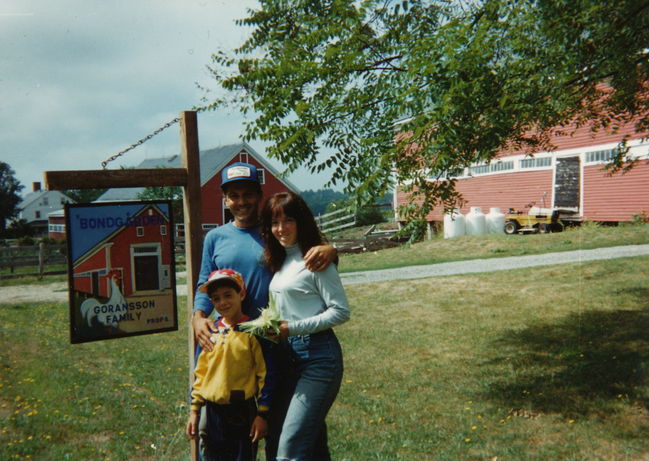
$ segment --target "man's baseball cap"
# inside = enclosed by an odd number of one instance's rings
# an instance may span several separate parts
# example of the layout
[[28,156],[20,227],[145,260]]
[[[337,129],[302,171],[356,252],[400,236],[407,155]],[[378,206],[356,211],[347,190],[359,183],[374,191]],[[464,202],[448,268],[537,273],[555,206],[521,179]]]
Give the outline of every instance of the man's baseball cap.
[[254,165],[241,162],[237,162],[225,167],[222,171],[222,180],[221,185],[222,189],[227,184],[237,181],[247,181],[259,184],[257,169]]
[[236,289],[244,296],[246,292],[245,283],[241,274],[238,272],[231,269],[222,269],[211,272],[206,282],[199,286],[199,291],[207,294],[210,290],[215,288],[216,286],[224,284],[233,286]]

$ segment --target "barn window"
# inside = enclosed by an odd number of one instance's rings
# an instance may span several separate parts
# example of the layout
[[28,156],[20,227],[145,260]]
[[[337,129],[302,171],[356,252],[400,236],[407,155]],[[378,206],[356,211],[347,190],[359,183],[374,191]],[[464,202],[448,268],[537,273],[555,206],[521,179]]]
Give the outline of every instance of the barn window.
[[618,154],[620,149],[615,148],[613,149],[601,150],[589,152],[586,153],[586,163],[599,163],[608,162],[612,160],[614,156]]
[[551,167],[551,157],[541,157],[539,158],[528,158],[520,160],[520,169],[530,168]]
[[261,168],[258,168],[257,170],[259,183],[263,185],[264,183],[265,185],[265,170]]
[[133,253],[136,254],[158,254],[158,246],[155,244],[151,245],[150,245],[135,247],[133,249]]
[[513,161],[508,161],[506,162],[499,162],[495,164],[490,164],[490,168],[492,172],[497,171],[502,171],[511,170],[515,167]]
[[161,225],[160,228],[160,235],[162,236],[166,236],[167,234],[167,226],[165,225]]
[[479,165],[475,166],[469,167],[469,173],[472,174],[484,174],[489,172],[489,165]]
[[505,171],[509,170],[513,170],[514,166],[514,161],[507,161],[501,162],[478,165],[469,167],[469,174],[476,175],[490,173]]
[[202,230],[207,231],[208,231],[217,227],[218,227],[218,224],[206,223],[204,224],[202,224]]
[[136,227],[136,233],[137,237],[143,237],[144,235],[144,228],[143,226],[140,226]]

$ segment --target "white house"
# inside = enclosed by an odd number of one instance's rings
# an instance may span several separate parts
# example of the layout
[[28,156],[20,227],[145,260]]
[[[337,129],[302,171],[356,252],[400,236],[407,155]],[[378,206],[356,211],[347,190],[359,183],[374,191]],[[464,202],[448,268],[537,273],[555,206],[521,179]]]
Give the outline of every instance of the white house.
[[30,224],[35,231],[35,235],[48,235],[48,215],[53,212],[63,209],[65,203],[74,203],[74,201],[64,194],[59,191],[51,190],[41,190],[41,182],[33,182],[33,192],[27,193],[18,206],[20,211],[17,219],[23,219]]

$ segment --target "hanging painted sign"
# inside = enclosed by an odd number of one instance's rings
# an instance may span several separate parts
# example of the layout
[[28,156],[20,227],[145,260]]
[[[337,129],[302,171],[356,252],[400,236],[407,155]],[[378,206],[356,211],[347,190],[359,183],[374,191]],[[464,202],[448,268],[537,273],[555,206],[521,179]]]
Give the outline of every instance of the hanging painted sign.
[[173,215],[170,201],[148,201],[144,202],[112,202],[89,204],[67,204],[65,208],[68,249],[68,264],[71,343],[78,343],[174,330],[178,329],[173,232]]

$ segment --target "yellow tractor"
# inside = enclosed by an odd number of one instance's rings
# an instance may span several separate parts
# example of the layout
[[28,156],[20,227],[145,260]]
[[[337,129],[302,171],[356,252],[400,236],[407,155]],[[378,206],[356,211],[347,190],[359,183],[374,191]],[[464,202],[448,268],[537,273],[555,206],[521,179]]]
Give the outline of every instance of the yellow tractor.
[[561,232],[564,227],[562,216],[567,210],[554,209],[531,206],[527,214],[521,211],[510,208],[505,217],[504,233],[511,235],[518,233],[538,233]]

